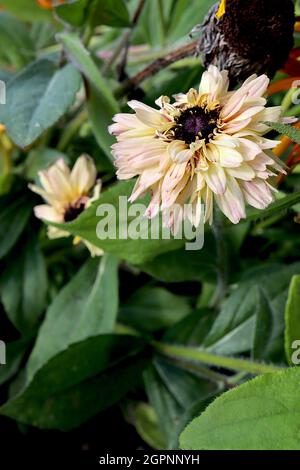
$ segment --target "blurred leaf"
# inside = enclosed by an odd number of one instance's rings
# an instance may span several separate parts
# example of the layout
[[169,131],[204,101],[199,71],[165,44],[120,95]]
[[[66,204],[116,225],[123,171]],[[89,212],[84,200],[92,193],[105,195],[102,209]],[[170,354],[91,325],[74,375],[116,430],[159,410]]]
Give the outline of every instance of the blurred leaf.
[[289,291],[288,298],[285,311],[285,350],[287,359],[290,365],[293,365],[292,359],[293,351],[293,346],[294,341],[300,341],[300,274],[293,276],[291,281]]
[[180,439],[180,447],[185,450],[296,450],[300,448],[299,425],[299,415],[300,411],[298,398],[300,374],[299,368],[293,368],[286,371],[266,374],[248,382],[224,394],[213,402],[200,417],[196,418],[187,426]]
[[[101,248],[106,252],[111,253],[134,264],[139,264],[153,258],[161,253],[171,251],[183,245],[185,241],[172,238],[168,239],[157,239],[151,238],[150,227],[150,222],[145,217],[141,217],[141,236],[137,239],[133,239],[126,235],[129,225],[133,218],[128,216],[126,207],[128,198],[133,189],[134,181],[125,181],[113,185],[101,194],[98,200],[89,208],[85,211],[73,222],[59,225],[64,230],[74,235],[78,235],[95,245]],[[116,233],[103,233],[104,228],[108,230],[111,226],[116,229]],[[102,223],[101,238],[98,238],[97,231],[97,225]],[[102,210],[101,214],[97,215],[97,210],[99,206]],[[113,217],[108,217],[111,213]],[[113,220],[116,215],[116,221]],[[57,226],[58,224],[50,224]]]
[[113,257],[106,255],[101,261],[94,259],[89,260],[60,292],[49,307],[43,324],[40,330],[28,364],[28,372],[31,377],[41,366],[55,355],[66,349],[72,344],[92,336],[112,332],[114,328],[118,305],[117,261]]
[[205,234],[204,246],[201,250],[193,251],[188,251],[183,247],[177,250],[157,256],[151,261],[149,261],[141,265],[140,269],[145,272],[158,279],[165,282],[205,281],[210,282],[214,282],[216,279],[216,266],[215,243],[211,235]]
[[283,124],[279,123],[266,121],[264,124],[281,134],[288,136],[293,142],[300,144],[300,130],[290,125]]
[[25,25],[9,14],[5,12],[0,12],[0,39],[1,43],[0,58],[0,62],[1,66],[9,66],[16,69],[20,68],[25,65],[31,60],[33,60],[35,53],[35,46],[30,36],[28,28]]
[[80,76],[76,69],[70,64],[58,70],[53,62],[46,59],[42,59],[31,64],[9,81],[7,88],[7,103],[1,107],[0,116],[0,120],[6,127],[8,133],[12,140],[19,146],[24,148],[34,142],[42,133],[53,125],[63,116],[74,101],[77,92],[80,86]]
[[107,129],[108,125],[111,124],[113,115],[119,111],[119,106],[113,95],[111,88],[101,75],[101,74],[89,53],[84,47],[80,41],[79,37],[74,34],[68,33],[63,33],[58,36],[71,60],[85,76],[89,84],[88,89],[88,96],[87,105],[93,127],[98,143],[109,158],[111,159],[111,151],[110,147],[113,141],[113,137],[109,133]]
[[39,149],[34,149],[29,152],[24,163],[23,170],[24,177],[30,180],[35,180],[38,176],[38,172],[42,170],[46,169],[51,165],[55,163],[58,159],[63,158],[67,164],[70,163],[68,157],[63,153],[55,149],[49,148],[37,148]]
[[159,428],[157,416],[154,409],[146,403],[140,403],[134,408],[135,425],[137,431],[144,441],[154,449],[162,450],[166,448],[166,444],[163,436]]
[[215,315],[213,311],[208,309],[199,309],[181,320],[172,327],[166,331],[163,337],[163,341],[170,343],[182,344],[185,345],[198,347],[202,344],[209,332],[215,320]]
[[[269,356],[274,344],[276,341],[276,327],[274,330],[274,325],[276,325],[276,316],[277,312],[275,312],[269,298],[266,294],[261,288],[257,287],[255,296],[256,300],[256,324],[254,336],[253,353],[253,358],[258,360],[267,359]],[[273,336],[275,332],[275,338]]]
[[[294,274],[299,272],[300,267],[300,263],[295,263],[288,266],[266,267],[256,272],[250,271],[248,278],[241,282],[239,286],[228,298],[225,302],[208,335],[204,342],[205,348],[215,353],[224,355],[239,354],[251,350],[253,345],[256,326],[256,316],[260,309],[257,297],[257,288],[261,289],[265,296],[269,305],[268,308],[272,309],[272,333],[264,327],[260,333],[260,342],[270,345],[264,352],[264,356],[270,359],[281,353],[283,341],[284,317],[284,309],[287,296],[287,289],[291,278]],[[272,334],[272,344],[268,343]],[[262,336],[265,332],[266,336]]]
[[19,253],[17,249],[8,260],[7,265],[0,278],[0,295],[7,314],[11,322],[17,329],[25,334],[31,333],[38,321],[46,305],[47,283],[47,276],[45,262],[35,235],[31,235],[26,244],[19,247]]
[[177,0],[174,5],[170,22],[169,30],[168,35],[168,39],[170,42],[181,38],[188,35],[195,25],[202,23],[211,6],[215,4],[215,0],[202,0],[201,2],[197,1],[192,2],[189,0]]
[[0,0],[0,7],[2,7],[7,11],[11,12],[14,15],[22,20],[27,21],[33,22],[34,21],[51,20],[52,14],[49,10],[41,8],[36,1],[20,0]]
[[12,342],[8,343],[6,346],[6,365],[1,365],[0,370],[0,385],[4,384],[4,383],[12,378],[17,372],[28,347],[28,342],[22,339]]
[[119,314],[120,316],[120,321],[133,327],[143,331],[153,332],[161,329],[169,327],[190,313],[191,308],[187,299],[173,294],[165,289],[158,287],[145,287],[138,290],[121,306]]
[[161,359],[156,359],[153,366],[147,369],[144,374],[146,390],[151,404],[155,411],[167,443],[167,448],[178,448],[178,437],[183,428],[182,426],[186,424],[186,421],[181,419],[186,413],[189,414],[192,409],[198,410],[201,403],[214,396],[219,390],[219,385],[201,377],[194,373],[188,372],[168,362]]
[[86,22],[88,14],[88,10],[90,3],[91,5],[91,0],[78,0],[72,3],[63,5],[58,5],[55,9],[56,14],[63,22],[68,23],[76,27],[80,27]]
[[124,0],[93,0],[91,3],[90,16],[89,20],[93,27],[101,24],[110,26],[115,27],[126,27],[130,26],[129,14],[125,4]]
[[141,350],[141,344],[139,340],[133,337],[110,335],[98,335],[74,344],[64,351],[55,355],[37,371],[35,375],[17,395],[0,408],[0,414],[13,418],[20,422],[47,429],[59,429],[68,430],[78,426],[89,418],[105,408],[112,405],[136,385],[145,366],[145,360],[134,356]]
[[18,240],[26,225],[32,213],[33,206],[32,199],[28,197],[28,193],[14,191],[11,195],[5,195],[0,197],[0,259],[4,257],[11,249]]

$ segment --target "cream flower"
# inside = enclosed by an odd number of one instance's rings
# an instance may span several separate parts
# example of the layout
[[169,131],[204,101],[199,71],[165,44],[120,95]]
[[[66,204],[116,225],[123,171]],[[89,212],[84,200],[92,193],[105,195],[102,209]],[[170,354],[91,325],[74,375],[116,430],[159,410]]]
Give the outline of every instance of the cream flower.
[[[96,181],[96,169],[93,161],[88,155],[81,155],[77,160],[71,172],[63,159],[58,160],[46,170],[38,172],[41,186],[33,185],[29,185],[31,190],[43,197],[47,204],[39,205],[34,208],[36,217],[52,222],[61,223],[73,221],[95,200],[99,197],[101,186],[100,181]],[[69,233],[53,226],[48,226],[48,238],[52,238],[68,237]],[[99,255],[104,252],[90,243],[75,236],[74,245],[81,241],[87,246],[93,256]],[[94,193],[90,196],[91,191]]]
[[214,202],[218,205],[222,212],[235,224],[245,217],[245,203],[262,210],[272,202],[274,189],[268,179],[283,170],[282,166],[270,150],[279,144],[262,136],[270,130],[262,121],[278,121],[281,114],[281,107],[266,108],[265,95],[269,82],[266,75],[249,77],[237,91],[228,92],[229,82],[227,70],[221,72],[214,66],[210,66],[208,71],[204,72],[198,91],[192,89],[186,94],[174,95],[175,101],[171,104],[169,97],[162,96],[155,102],[160,109],[155,109],[135,100],[128,103],[136,114],[117,114],[114,118],[115,123],[110,126],[109,131],[118,138],[112,148],[119,179],[127,179],[139,176],[130,199],[132,201],[151,190],[152,198],[146,214],[150,218],[156,215],[159,209],[162,211],[166,224],[176,230],[177,224],[181,222],[183,211],[173,211],[172,207],[183,207],[186,202],[190,204],[189,218],[196,227],[201,219],[201,207],[204,206],[204,220],[212,223]]

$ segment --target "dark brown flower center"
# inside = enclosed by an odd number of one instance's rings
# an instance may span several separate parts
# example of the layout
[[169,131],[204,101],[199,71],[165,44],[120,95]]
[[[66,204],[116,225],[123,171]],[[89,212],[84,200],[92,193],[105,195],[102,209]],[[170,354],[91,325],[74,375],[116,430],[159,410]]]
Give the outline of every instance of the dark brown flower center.
[[85,208],[85,204],[83,203],[81,203],[77,206],[69,206],[66,210],[64,216],[64,221],[66,222],[70,222],[74,220],[83,212]]
[[207,112],[206,110],[198,106],[190,108],[182,112],[180,116],[176,118],[176,124],[173,130],[175,139],[182,140],[189,144],[199,139],[205,139],[207,142],[213,134],[214,129],[217,127],[217,123],[219,115],[219,112],[216,110]]

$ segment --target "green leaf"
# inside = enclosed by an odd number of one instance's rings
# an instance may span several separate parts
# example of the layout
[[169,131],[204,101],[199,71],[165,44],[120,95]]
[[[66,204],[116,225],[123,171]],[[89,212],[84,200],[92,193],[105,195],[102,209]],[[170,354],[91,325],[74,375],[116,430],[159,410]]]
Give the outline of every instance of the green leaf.
[[180,447],[185,450],[298,450],[300,446],[299,426],[300,410],[298,395],[299,391],[300,369],[292,368],[286,371],[267,374],[250,381],[224,394],[213,402],[200,417],[193,420],[187,427],[181,436]]
[[129,14],[125,4],[124,0],[95,0],[91,2],[90,16],[89,20],[93,28],[94,27],[101,24],[110,26],[115,27],[126,27],[130,26]]
[[66,52],[70,59],[79,69],[88,81],[87,104],[88,110],[97,141],[103,150],[110,159],[112,158],[110,147],[114,140],[107,130],[108,125],[111,124],[113,115],[119,112],[119,106],[113,95],[111,87],[109,85],[101,75],[89,52],[83,46],[78,36],[70,33],[63,33],[57,36],[62,43]]
[[0,386],[6,382],[12,378],[17,372],[28,347],[28,342],[22,339],[12,342],[8,343],[6,347],[6,364],[0,366]]
[[78,0],[70,4],[57,6],[56,9],[56,15],[64,21],[76,27],[79,27],[88,22],[92,28],[99,25],[106,25],[114,27],[126,27],[130,25],[128,12],[125,4],[123,0]]
[[161,432],[158,423],[158,419],[154,409],[146,403],[139,403],[134,410],[135,425],[137,431],[144,441],[154,449],[161,450],[166,449],[166,443],[164,437]]
[[[181,246],[186,242],[184,240],[166,239],[151,239],[150,222],[145,218],[141,218],[141,237],[135,240],[128,237],[123,237],[122,234],[126,233],[132,218],[128,216],[128,220],[126,220],[126,202],[133,189],[134,181],[128,181],[115,184],[101,194],[99,199],[89,208],[80,215],[75,221],[65,224],[51,224],[62,228],[73,235],[77,235],[97,246],[101,248],[106,252],[111,253],[134,264],[139,264],[147,261],[162,253],[172,251]],[[101,223],[107,231],[107,224],[112,224],[113,228],[116,227],[116,234],[107,238],[97,236],[97,226]],[[102,214],[97,216],[97,209],[101,206],[104,210],[104,217]],[[111,220],[107,215],[107,211],[114,212]],[[116,224],[114,221],[114,213],[116,217]],[[120,196],[124,198],[120,201]]]
[[8,260],[7,267],[3,272],[0,279],[0,297],[9,318],[13,325],[24,334],[31,333],[43,312],[46,304],[47,284],[47,276],[45,262],[40,249],[36,235],[31,235],[26,244],[19,247]]
[[288,136],[291,140],[299,144],[300,144],[300,130],[290,125],[283,124],[279,123],[266,121],[264,124],[281,134]]
[[250,209],[248,212],[246,221],[248,222],[263,219],[270,217],[274,215],[278,215],[282,212],[286,211],[291,208],[296,204],[300,202],[300,192],[296,192],[278,200],[271,204],[266,209],[262,210],[258,210]]
[[120,307],[119,318],[121,322],[143,331],[152,332],[169,327],[190,313],[191,308],[188,301],[185,297],[180,297],[173,294],[165,289],[158,287],[145,287],[138,290]]
[[[284,323],[284,311],[288,285],[292,276],[299,271],[300,267],[299,263],[295,263],[289,266],[282,266],[264,267],[255,271],[249,271],[248,278],[242,281],[239,286],[228,298],[224,303],[220,313],[216,319],[208,335],[203,344],[208,350],[218,354],[239,354],[251,350],[254,343],[255,333],[257,322],[257,316],[261,307],[258,299],[257,288],[260,288],[267,300],[268,304],[268,308],[272,310],[272,326],[271,331],[264,327],[260,333],[260,343],[264,343],[269,345],[264,352],[265,358],[272,359],[278,355],[282,351]],[[258,353],[258,344],[256,344],[256,352]]]
[[205,309],[199,309],[181,320],[168,330],[166,332],[163,337],[163,341],[179,344],[183,344],[185,345],[199,347],[203,342],[207,336],[215,320],[215,315],[213,310]]
[[33,206],[31,198],[24,192],[15,191],[13,194],[0,197],[0,259],[4,257],[10,251],[17,241],[22,233],[32,213]]
[[285,315],[285,322],[286,326],[285,333],[285,350],[287,359],[290,365],[294,365],[293,364],[292,358],[294,350],[293,343],[298,341],[298,348],[300,344],[300,320],[299,316],[300,296],[300,276],[299,274],[292,277],[289,290],[288,299],[286,304]]
[[158,279],[165,282],[207,281],[208,282],[214,282],[216,279],[217,268],[216,267],[215,244],[213,237],[209,233],[205,233],[204,247],[200,250],[194,251],[188,251],[183,247],[170,253],[164,253],[141,265],[140,269],[145,272]]
[[98,335],[74,344],[67,349],[53,357],[39,369],[23,390],[16,396],[0,408],[0,414],[10,417],[24,423],[42,428],[70,430],[105,408],[115,403],[137,384],[146,363],[143,358],[135,357],[141,348],[141,343],[137,338],[124,336],[110,335]]
[[37,2],[33,1],[28,2],[28,0],[1,0],[1,6],[5,8],[5,10],[11,12],[15,16],[25,21],[40,21],[47,20],[47,21],[51,20],[52,14],[50,10],[44,9],[39,6]]
[[76,0],[72,3],[63,5],[59,5],[55,8],[55,12],[58,18],[60,18],[63,22],[71,24],[72,26],[79,27],[83,25],[86,22],[88,14],[88,9],[91,2],[90,0]]
[[38,172],[42,170],[46,169],[57,161],[58,159],[63,158],[68,165],[70,162],[67,156],[63,153],[55,149],[49,148],[33,149],[33,150],[29,152],[24,163],[23,170],[24,177],[30,180],[34,180],[38,178]]
[[31,377],[40,367],[52,357],[72,344],[92,336],[112,332],[114,328],[118,306],[117,262],[113,257],[106,255],[101,261],[94,259],[89,260],[64,288],[60,292],[49,307],[43,324],[40,330],[28,364],[28,373]]
[[54,63],[46,59],[42,59],[31,64],[14,77],[8,84],[7,89],[7,103],[1,107],[0,120],[6,127],[8,133],[12,140],[20,147],[26,147],[32,143],[63,116],[75,100],[76,94],[80,86],[80,76],[76,69],[70,64],[65,66],[61,69],[57,69]]
[[[168,448],[178,448],[178,437],[183,428],[186,423],[185,418],[181,422],[180,417],[184,418],[186,414],[190,415],[193,409],[199,410],[200,403],[214,396],[219,392],[219,385],[201,377],[201,374],[191,372],[178,367],[170,362],[159,358],[154,361],[153,365],[146,370],[144,375],[146,390],[148,396],[151,404],[155,411]],[[189,416],[194,417],[195,415]]]
[[33,60],[35,53],[35,48],[28,30],[25,25],[9,14],[5,12],[0,12],[0,40],[1,44],[0,57],[0,66],[8,66],[17,69],[23,67],[31,60]]

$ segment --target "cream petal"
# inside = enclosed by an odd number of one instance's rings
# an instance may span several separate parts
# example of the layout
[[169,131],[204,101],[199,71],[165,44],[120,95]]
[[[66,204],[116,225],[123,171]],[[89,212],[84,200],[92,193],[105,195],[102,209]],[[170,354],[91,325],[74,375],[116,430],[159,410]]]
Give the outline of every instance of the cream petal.
[[226,172],[233,177],[243,180],[250,181],[256,176],[255,172],[251,166],[246,163],[242,163],[239,167],[233,168],[228,168],[227,167]]
[[49,221],[50,222],[55,222],[60,223],[64,221],[63,218],[63,214],[58,212],[56,209],[51,206],[47,205],[39,205],[34,207],[34,213],[37,218]]
[[168,121],[165,116],[158,111],[153,108],[138,101],[134,100],[127,103],[131,108],[135,110],[137,118],[143,123],[148,126],[153,128],[158,129],[164,124]]
[[217,164],[210,164],[208,170],[204,173],[204,177],[209,188],[216,194],[224,194],[226,190],[226,174],[222,167]]
[[258,209],[264,209],[273,201],[273,197],[269,187],[265,182],[258,179],[256,179],[250,182],[242,182],[241,184],[245,198],[248,204]]
[[229,219],[232,223],[237,224],[241,219],[246,217],[245,209],[244,198],[242,191],[239,185],[234,178],[228,177],[227,187],[226,192],[222,195],[215,195],[215,199],[220,209]]
[[78,195],[82,195],[87,194],[95,183],[97,173],[95,165],[92,159],[87,155],[81,155],[76,161],[73,168],[70,176],[74,191],[77,191]]

